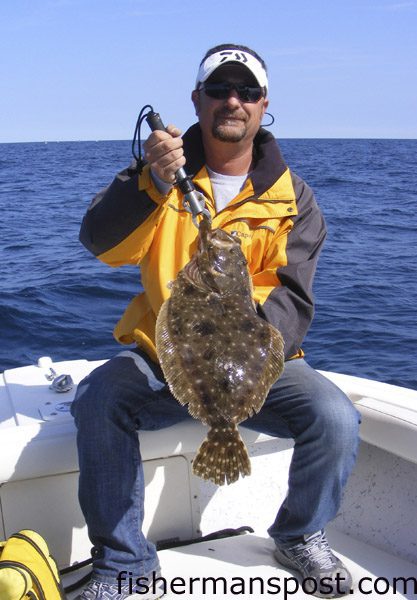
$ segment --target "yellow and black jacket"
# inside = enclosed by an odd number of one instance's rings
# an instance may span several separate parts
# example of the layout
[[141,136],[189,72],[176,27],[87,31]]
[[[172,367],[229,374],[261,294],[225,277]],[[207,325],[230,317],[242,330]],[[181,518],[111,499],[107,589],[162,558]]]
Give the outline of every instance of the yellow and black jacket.
[[[213,225],[229,232],[238,232],[251,276],[258,313],[280,330],[284,338],[286,358],[301,356],[301,344],[314,316],[312,285],[318,258],[326,233],[324,220],[310,188],[285,165],[276,141],[270,133],[260,129],[254,141],[254,168],[243,189],[225,208],[216,214],[210,181],[205,165],[205,158],[199,125],[195,124],[187,131],[183,138],[187,172],[192,175],[195,186],[206,196],[206,204],[212,215]],[[150,175],[149,167],[145,167],[139,177],[134,169],[126,169],[117,175],[111,185],[95,197],[82,223],[80,241],[99,259],[113,267],[129,264],[139,265],[144,291],[132,300],[115,329],[114,335],[121,343],[130,344],[135,342],[157,362],[155,347],[155,323],[161,305],[169,296],[168,283],[176,278],[178,272],[189,260],[196,248],[197,231],[189,214],[183,209],[181,192],[175,187],[165,197],[159,193]]]

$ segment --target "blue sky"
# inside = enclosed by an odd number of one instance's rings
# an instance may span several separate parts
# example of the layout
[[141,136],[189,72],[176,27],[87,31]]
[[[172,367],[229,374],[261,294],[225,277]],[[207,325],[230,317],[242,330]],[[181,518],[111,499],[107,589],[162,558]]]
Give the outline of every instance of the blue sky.
[[257,50],[268,63],[270,84],[270,108],[276,119],[272,132],[278,137],[342,137],[417,138],[417,0],[285,0],[213,0],[201,2],[193,0],[0,0],[0,142],[62,140],[130,139],[139,109],[145,104],[151,103],[166,123],[172,122],[184,129],[195,120],[190,98],[199,62],[207,49],[217,43],[230,42],[246,44]]

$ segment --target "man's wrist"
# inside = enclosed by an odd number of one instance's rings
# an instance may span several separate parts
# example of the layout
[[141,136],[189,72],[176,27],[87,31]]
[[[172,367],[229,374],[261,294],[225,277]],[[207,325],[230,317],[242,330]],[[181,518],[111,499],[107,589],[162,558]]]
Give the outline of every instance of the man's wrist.
[[152,179],[156,187],[161,194],[165,196],[172,189],[173,185],[163,180],[154,172],[152,168],[151,167],[150,171]]

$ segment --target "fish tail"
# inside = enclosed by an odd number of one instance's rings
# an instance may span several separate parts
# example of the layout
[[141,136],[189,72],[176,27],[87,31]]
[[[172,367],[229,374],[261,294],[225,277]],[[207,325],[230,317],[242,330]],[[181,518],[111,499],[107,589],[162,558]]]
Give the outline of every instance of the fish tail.
[[251,469],[249,457],[247,449],[243,441],[235,424],[229,424],[225,427],[215,426],[210,429],[206,438],[201,445],[193,461],[193,470],[194,474],[204,479],[213,481],[217,485],[230,484],[238,480],[240,473],[243,477],[251,474]]

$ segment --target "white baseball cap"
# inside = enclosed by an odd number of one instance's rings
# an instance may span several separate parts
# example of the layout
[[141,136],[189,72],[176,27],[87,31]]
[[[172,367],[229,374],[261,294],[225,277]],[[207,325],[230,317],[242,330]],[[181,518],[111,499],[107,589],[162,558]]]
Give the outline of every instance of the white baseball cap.
[[268,88],[268,81],[266,71],[259,60],[250,53],[241,50],[229,49],[231,50],[225,49],[208,56],[199,67],[196,83],[196,88],[198,88],[199,83],[205,82],[216,69],[226,64],[232,63],[241,65],[247,68],[254,76],[259,85],[262,87]]

